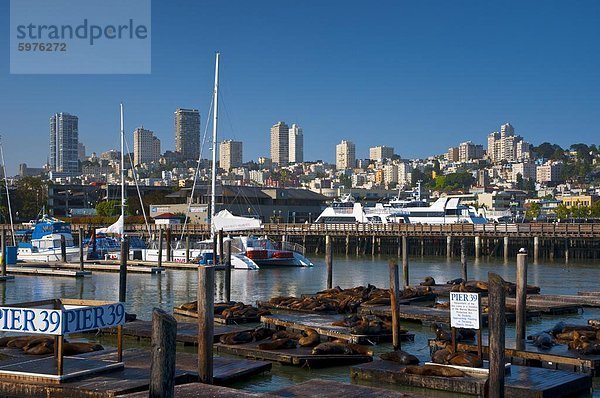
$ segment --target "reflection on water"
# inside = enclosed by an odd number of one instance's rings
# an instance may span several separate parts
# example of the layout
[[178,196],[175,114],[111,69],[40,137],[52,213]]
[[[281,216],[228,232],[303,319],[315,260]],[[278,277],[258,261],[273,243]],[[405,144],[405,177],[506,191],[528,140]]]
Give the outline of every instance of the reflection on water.
[[[4,304],[61,297],[106,300],[118,300],[118,273],[95,273],[91,276],[81,279],[38,276],[16,276],[15,280],[0,284],[0,301]],[[232,299],[249,303],[279,295],[297,295],[315,292],[325,288],[326,274],[323,258],[311,258],[316,265],[312,268],[265,268],[258,271],[233,270],[232,275]],[[173,306],[196,299],[197,275],[196,271],[168,271],[162,275],[130,274],[127,281],[127,311],[138,315],[139,319],[151,319],[152,307],[158,307],[171,312]],[[599,290],[597,264],[589,262],[570,262],[567,266],[558,259],[553,263],[528,264],[528,283],[542,287],[542,294],[574,294],[578,291]],[[370,283],[379,287],[387,287],[389,282],[387,257],[335,257],[334,262],[333,284],[346,288]],[[274,365],[273,373],[254,378],[235,387],[258,391],[269,391],[316,377],[349,382],[349,372],[347,367],[313,370]],[[460,259],[449,260],[444,257],[410,258],[410,284],[417,284],[426,276],[432,276],[439,284],[461,276]],[[486,280],[488,272],[495,272],[508,281],[515,282],[515,263],[510,261],[470,261],[468,273],[470,279]],[[403,348],[424,359],[428,356],[427,339],[434,336],[431,329],[415,323],[405,323],[407,327],[417,334],[415,342],[404,344]],[[586,309],[583,314],[564,316],[560,317],[571,322],[584,323],[588,318],[600,318],[600,309]],[[549,328],[560,319],[545,317],[528,323],[528,332],[535,332]],[[222,272],[216,272],[216,301],[222,301],[224,281]],[[389,343],[375,347],[376,353],[391,349]],[[514,337],[514,325],[508,325],[507,338]],[[449,395],[439,394],[442,398]]]

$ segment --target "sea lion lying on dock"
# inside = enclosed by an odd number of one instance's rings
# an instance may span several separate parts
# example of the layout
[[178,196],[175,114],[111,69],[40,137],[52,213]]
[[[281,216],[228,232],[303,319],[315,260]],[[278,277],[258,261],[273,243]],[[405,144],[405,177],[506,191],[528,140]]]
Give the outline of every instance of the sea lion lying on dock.
[[306,329],[304,332],[305,336],[301,337],[298,342],[301,347],[312,347],[318,345],[321,341],[319,333],[316,330],[312,329]]
[[259,341],[263,340],[267,338],[271,338],[275,331],[271,329],[263,327],[257,327],[252,333],[255,341]]
[[268,342],[260,343],[258,346],[259,349],[264,350],[274,350],[292,348],[296,348],[297,344],[295,340],[288,338],[280,338]]
[[446,284],[455,285],[462,283],[463,283],[466,281],[462,278],[457,278],[446,282]]
[[426,277],[425,277],[423,282],[420,283],[420,286],[435,286],[436,284],[434,277],[428,276]]
[[314,355],[350,355],[354,353],[352,349],[348,344],[340,342],[326,342],[318,345],[312,349],[311,354]]
[[220,343],[228,345],[234,345],[248,343],[254,341],[254,336],[252,332],[248,331],[244,331],[240,332],[233,332],[222,335],[219,339]]
[[421,366],[409,365],[399,371],[402,373],[419,375],[428,376],[451,377],[464,377],[467,375],[462,371],[456,368],[431,365],[425,365]]
[[297,333],[289,330],[280,330],[275,332],[274,332],[272,336],[270,337],[274,340],[279,339],[286,338],[299,341],[303,336],[301,333]]
[[381,359],[396,362],[403,365],[417,365],[420,363],[419,359],[415,356],[405,351],[400,350],[396,351],[382,353],[380,356]]
[[457,352],[450,355],[446,360],[446,364],[469,367],[482,367],[483,363],[482,359],[477,356],[476,354],[464,352]]
[[98,351],[104,350],[104,347],[102,345],[95,343],[88,343],[81,342],[77,343],[63,343],[63,353],[65,356],[69,356]]
[[[227,319],[230,318],[255,318],[264,315],[270,314],[269,310],[259,309],[251,305],[247,305],[242,302],[229,301],[229,302],[214,303],[214,315],[220,316]],[[194,301],[182,304],[176,308],[192,312],[197,312],[197,301]]]
[[54,351],[54,343],[53,339],[45,339],[37,344],[32,345],[30,344],[22,348],[25,354],[32,355],[43,355],[52,354]]
[[41,336],[23,336],[19,337],[14,337],[10,340],[7,342],[6,347],[11,348],[17,348],[21,349],[26,346],[32,341],[39,338]]
[[553,336],[545,332],[542,332],[535,335],[529,336],[528,335],[528,340],[529,340],[537,347],[544,349],[549,349],[555,345],[555,342]]

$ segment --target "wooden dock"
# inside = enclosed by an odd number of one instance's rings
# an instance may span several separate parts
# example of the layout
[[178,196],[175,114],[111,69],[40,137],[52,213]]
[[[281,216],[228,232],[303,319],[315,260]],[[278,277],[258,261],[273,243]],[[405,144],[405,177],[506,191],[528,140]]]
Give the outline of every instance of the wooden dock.
[[[512,365],[505,378],[505,397],[510,398],[538,398],[542,397],[557,398],[589,393],[592,386],[592,376],[556,370],[518,366]],[[454,393],[459,393],[483,396],[486,377],[475,377],[471,376],[450,378],[435,376],[425,376],[401,373],[403,366],[394,362],[381,360],[351,367],[350,371],[352,380],[362,380],[391,383],[423,388],[447,391]]]
[[[220,315],[214,314],[214,322],[219,324],[226,325],[234,325],[248,323],[260,323],[260,316],[252,317],[230,317],[226,318]],[[191,311],[179,308],[174,308],[173,313],[177,315],[189,317],[197,319],[197,311]]]
[[[150,339],[152,334],[152,321],[134,320],[136,321],[128,322],[123,326],[123,335],[130,336],[140,339]],[[186,344],[193,345],[197,345],[198,327],[197,323],[177,322],[177,334],[176,341]],[[218,342],[220,337],[225,334],[233,332],[250,331],[254,329],[251,327],[241,327],[234,325],[214,325],[214,341]],[[101,333],[117,334],[116,328],[111,329],[105,329],[101,330]]]
[[332,366],[340,366],[367,362],[372,361],[372,356],[368,355],[311,355],[312,348],[306,347],[299,347],[291,349],[269,350],[258,349],[258,345],[264,341],[234,345],[227,345],[219,343],[215,344],[214,348],[216,352],[239,356],[246,358],[259,359],[277,362],[281,364],[314,368],[320,368]]
[[[180,398],[198,398],[202,397],[221,398],[246,398],[273,397],[273,395],[266,395],[259,393],[253,393],[237,389],[226,387],[200,383],[188,383],[188,384],[175,385],[175,397]],[[135,393],[123,395],[121,398],[148,398],[148,391],[143,391]]]
[[[370,335],[362,335],[352,334],[349,327],[335,326],[332,325],[333,322],[344,320],[344,315],[295,314],[274,314],[261,317],[261,321],[267,325],[300,331],[304,331],[308,329],[315,329],[320,335],[343,340],[353,343],[362,344],[372,344],[378,342],[382,342],[391,341],[392,334]],[[404,333],[399,336],[402,341],[414,340],[414,334],[410,333]]]
[[[586,373],[595,376],[600,375],[600,355],[581,355],[577,351],[569,350],[567,346],[563,344],[556,345],[549,349],[542,349],[537,347],[530,343],[525,343],[525,350],[517,350],[514,340],[510,339],[506,339],[505,355],[508,361],[516,364],[565,371]],[[477,353],[477,344],[458,343],[458,349],[464,351]],[[483,353],[488,354],[488,345],[487,336],[483,336]],[[434,340],[429,340],[429,346],[431,347],[441,344]]]
[[[533,311],[549,315],[576,314],[582,310],[582,305],[558,301],[559,300],[542,299],[532,296],[528,296],[526,304],[527,311]],[[516,312],[516,298],[506,297],[506,310],[510,312]],[[487,297],[481,299],[482,305],[486,306],[488,302]]]
[[[159,274],[165,271],[165,267],[152,266],[154,267],[141,266],[135,265],[128,263],[127,268],[127,273],[152,274]],[[84,269],[88,270],[100,272],[120,272],[120,265],[89,263],[84,264]],[[62,268],[74,269],[79,268],[79,264],[62,263],[60,266]]]
[[29,265],[27,266],[7,266],[7,272],[11,274],[30,275],[35,275],[55,277],[73,277],[78,278],[87,276],[92,275],[90,271],[69,270],[65,269],[59,269],[50,267],[46,267],[38,268]]

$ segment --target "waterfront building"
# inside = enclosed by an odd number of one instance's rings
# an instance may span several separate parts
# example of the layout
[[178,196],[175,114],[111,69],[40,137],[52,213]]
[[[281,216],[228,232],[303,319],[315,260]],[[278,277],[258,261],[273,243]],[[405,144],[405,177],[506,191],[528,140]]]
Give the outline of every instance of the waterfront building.
[[294,123],[289,129],[289,163],[300,163],[304,162],[303,149],[303,129],[298,125]]
[[336,169],[339,170],[351,169],[355,167],[356,161],[356,153],[355,144],[350,141],[346,140],[342,140],[341,143],[336,146]]
[[600,199],[597,195],[565,195],[557,197],[567,208],[580,207],[590,207],[596,202]]
[[199,158],[200,150],[200,114],[198,110],[194,109],[184,109],[180,108],[175,111],[175,150],[181,154],[183,160],[196,160]]
[[50,119],[50,154],[49,158],[50,170],[55,172],[75,175],[79,172],[78,123],[78,117],[67,113],[60,112],[53,115]]
[[289,162],[289,128],[282,120],[272,126],[270,132],[270,154],[273,163],[279,166],[287,166]]
[[239,167],[242,165],[243,153],[243,147],[242,142],[238,141],[228,140],[224,140],[220,145],[219,153],[220,155],[220,167],[227,171],[233,168]]
[[392,159],[394,152],[394,148],[385,146],[377,146],[369,148],[369,157],[371,161],[376,161],[381,162],[386,159]]
[[160,149],[160,140],[156,137],[152,131],[139,127],[134,130],[134,165],[138,165],[146,163],[158,162],[161,154]]

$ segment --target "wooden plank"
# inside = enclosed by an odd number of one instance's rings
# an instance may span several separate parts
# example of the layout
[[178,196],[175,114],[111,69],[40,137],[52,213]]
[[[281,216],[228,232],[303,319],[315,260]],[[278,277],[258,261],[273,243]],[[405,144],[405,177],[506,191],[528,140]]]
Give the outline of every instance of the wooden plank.
[[[505,396],[517,398],[559,397],[575,396],[589,393],[592,385],[592,376],[563,371],[540,368],[533,368],[513,365],[505,377]],[[483,395],[486,377],[464,377],[450,378],[434,376],[424,376],[401,373],[403,366],[391,361],[374,361],[374,362],[351,367],[350,371],[352,380],[364,380],[391,383],[474,395]]]
[[[267,325],[273,325],[279,327],[283,327],[299,331],[304,331],[307,329],[314,329],[321,335],[340,339],[359,344],[369,344],[377,342],[391,341],[392,336],[391,333],[378,335],[364,335],[352,334],[349,327],[335,326],[331,323],[343,320],[345,316],[339,315],[298,314],[282,314],[263,315],[260,320]],[[414,340],[414,334],[410,333],[401,333],[399,338],[403,341],[407,341]]]
[[91,275],[91,271],[68,270],[64,270],[49,268],[37,268],[18,266],[9,266],[6,271],[12,274],[34,275],[38,275],[56,277],[73,277],[77,278]]
[[262,350],[257,347],[261,342],[246,343],[248,344],[228,345],[218,343],[214,345],[214,349],[219,353],[223,353],[240,356],[246,358],[259,359],[272,361],[287,365],[300,366],[308,366],[312,368],[321,368],[331,366],[340,366],[344,365],[368,362],[372,360],[372,356],[366,355],[311,355],[312,348],[306,347],[300,347],[288,349],[272,350]]
[[270,395],[294,398],[310,397],[331,398],[337,398],[341,397],[348,398],[416,398],[419,396],[401,392],[388,390],[380,388],[370,387],[327,380],[314,379],[299,384],[272,392]]
[[[557,315],[562,314],[577,314],[581,309],[581,305],[564,303],[564,302],[555,301],[530,299],[528,295],[526,306],[528,311],[536,311],[545,314]],[[516,310],[516,299],[511,297],[506,297],[505,301],[507,310],[513,312]],[[487,305],[489,300],[485,296],[482,300],[482,305]]]
[[[265,394],[253,393],[237,389],[200,383],[189,383],[181,385],[175,387],[175,396],[178,398],[201,398],[205,397],[218,398],[250,398],[265,397]],[[148,392],[145,391],[136,393],[124,395],[123,398],[148,398]]]

